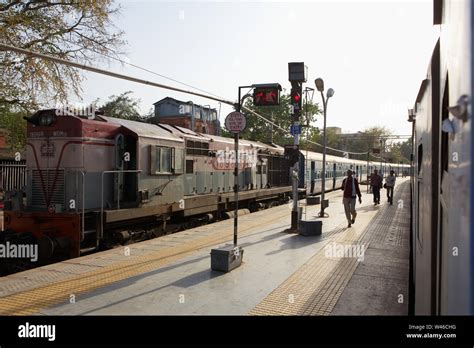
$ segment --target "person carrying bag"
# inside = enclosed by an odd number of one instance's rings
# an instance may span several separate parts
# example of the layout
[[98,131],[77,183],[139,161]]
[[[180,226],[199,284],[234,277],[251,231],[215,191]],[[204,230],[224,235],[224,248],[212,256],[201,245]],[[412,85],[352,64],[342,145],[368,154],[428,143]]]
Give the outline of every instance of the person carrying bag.
[[361,194],[359,186],[357,179],[352,176],[352,171],[348,169],[347,173],[347,177],[343,181],[341,188],[344,191],[343,196],[343,201],[345,213],[348,223],[349,228],[355,221],[357,214],[355,209],[356,201],[356,197],[359,196],[359,201],[360,205],[362,202],[361,198]]

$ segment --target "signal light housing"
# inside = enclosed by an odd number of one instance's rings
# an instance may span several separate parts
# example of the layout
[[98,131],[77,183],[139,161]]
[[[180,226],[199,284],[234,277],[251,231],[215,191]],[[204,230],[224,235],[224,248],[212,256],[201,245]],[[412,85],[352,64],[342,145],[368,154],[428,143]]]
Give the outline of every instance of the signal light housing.
[[253,102],[255,106],[274,106],[280,104],[280,94],[281,88],[280,84],[265,84],[253,85],[254,89],[253,96]]

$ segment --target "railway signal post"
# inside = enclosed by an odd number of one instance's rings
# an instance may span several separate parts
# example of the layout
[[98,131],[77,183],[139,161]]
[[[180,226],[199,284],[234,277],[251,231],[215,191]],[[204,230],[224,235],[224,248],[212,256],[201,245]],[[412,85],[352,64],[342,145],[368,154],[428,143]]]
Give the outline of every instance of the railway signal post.
[[280,96],[281,86],[277,83],[272,84],[262,84],[247,86],[240,86],[238,90],[238,101],[235,105],[236,111],[231,113],[226,117],[225,124],[227,130],[234,134],[234,152],[235,156],[234,167],[234,224],[233,245],[211,250],[211,270],[228,272],[241,265],[243,255],[243,251],[242,247],[238,246],[238,227],[239,195],[239,166],[240,162],[239,149],[239,134],[246,128],[246,119],[245,115],[241,113],[241,107],[245,99],[251,96],[250,92],[241,97],[241,90],[244,88],[249,88],[254,90],[253,98],[255,106],[267,106],[278,105]]
[[288,63],[289,71],[289,80],[292,86],[291,91],[291,105],[292,123],[291,132],[294,137],[293,154],[297,155],[289,157],[294,159],[290,162],[293,164],[291,171],[293,194],[293,206],[291,216],[291,231],[297,233],[298,231],[298,197],[299,165],[299,136],[301,133],[300,119],[302,103],[302,83],[307,81],[307,68],[303,62],[295,62],[291,63]]

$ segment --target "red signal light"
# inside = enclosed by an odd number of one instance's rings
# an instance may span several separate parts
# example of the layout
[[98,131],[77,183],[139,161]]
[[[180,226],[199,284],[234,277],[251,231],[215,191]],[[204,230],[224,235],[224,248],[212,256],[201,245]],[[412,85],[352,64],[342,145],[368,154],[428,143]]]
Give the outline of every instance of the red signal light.
[[298,103],[300,99],[300,96],[298,94],[294,95],[294,98],[293,98],[295,102],[297,102]]
[[254,105],[259,106],[266,106],[279,105],[279,91],[277,88],[273,87],[269,87],[263,88],[265,87],[258,87],[260,88],[255,88],[253,97],[254,101]]

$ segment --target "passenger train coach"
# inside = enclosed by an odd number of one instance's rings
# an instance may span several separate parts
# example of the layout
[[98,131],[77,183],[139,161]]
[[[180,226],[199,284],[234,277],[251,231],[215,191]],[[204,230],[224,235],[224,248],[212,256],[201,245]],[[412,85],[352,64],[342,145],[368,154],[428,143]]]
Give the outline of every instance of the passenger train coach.
[[[4,215],[5,232],[0,233],[0,243],[38,243],[41,262],[47,263],[57,260],[76,257],[97,250],[148,238],[228,217],[235,208],[233,139],[194,132],[188,129],[164,124],[152,124],[113,118],[97,114],[92,118],[75,115],[62,116],[56,109],[39,111],[27,119],[27,184],[23,192],[10,192]],[[292,194],[289,161],[282,146],[241,139],[239,143],[239,207],[252,212],[286,202]],[[322,154],[302,150],[300,157],[299,196],[321,193]],[[367,162],[331,156],[327,156],[327,169],[326,191],[339,187],[346,170],[353,169],[361,181],[367,170]],[[7,273],[30,267],[14,259],[2,259]],[[375,164],[369,163],[369,172]]]
[[474,195],[474,182],[472,178],[472,165],[474,158],[472,137],[473,131],[472,112],[473,108],[474,74],[473,66],[474,52],[474,6],[470,0],[446,1],[434,0],[434,24],[439,25],[441,34],[433,52],[426,77],[422,82],[410,118],[413,126],[414,140],[414,174],[412,178],[412,266],[411,295],[412,313],[419,315],[474,315],[474,229],[473,225],[474,209],[472,202]]

